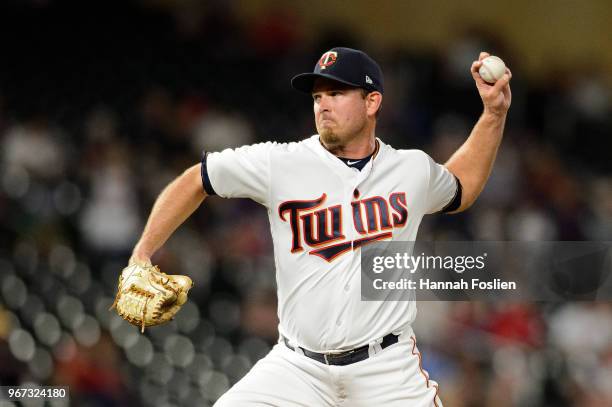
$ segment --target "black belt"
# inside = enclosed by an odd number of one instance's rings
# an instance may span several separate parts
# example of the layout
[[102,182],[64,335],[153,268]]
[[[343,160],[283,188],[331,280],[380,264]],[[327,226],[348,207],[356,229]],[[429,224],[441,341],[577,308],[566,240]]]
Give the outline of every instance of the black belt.
[[[364,345],[364,346],[343,352],[335,353],[318,353],[299,347],[303,351],[304,355],[321,363],[329,365],[347,365],[367,359],[369,356],[369,345]],[[391,333],[390,333],[383,337],[381,344],[380,342],[381,349],[383,349],[398,342],[399,336]],[[295,351],[295,347],[291,346],[286,338],[282,336],[283,341],[287,347],[293,351]]]

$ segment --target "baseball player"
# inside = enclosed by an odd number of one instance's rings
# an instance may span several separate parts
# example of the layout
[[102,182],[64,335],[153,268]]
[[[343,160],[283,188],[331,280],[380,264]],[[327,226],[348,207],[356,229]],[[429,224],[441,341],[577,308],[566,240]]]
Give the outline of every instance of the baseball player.
[[132,260],[147,263],[173,232],[208,196],[217,195],[223,198],[249,197],[267,208],[273,240],[278,292],[279,340],[268,355],[254,365],[250,372],[217,401],[216,406],[441,406],[438,386],[423,368],[411,325],[417,313],[414,301],[360,301],[360,248],[368,243],[380,241],[414,241],[424,214],[461,212],[472,205],[488,179],[501,139],[511,99],[509,70],[493,85],[484,82],[477,72],[485,53],[472,63],[471,72],[484,106],[483,112],[467,140],[444,165],[437,164],[424,152],[417,150],[397,150],[375,136],[377,118],[383,99],[383,74],[377,63],[362,51],[340,47],[324,52],[312,72],[296,75],[291,82],[293,87],[312,96],[317,134],[299,142],[285,143],[269,142],[216,152],[206,152],[201,162],[188,169],[165,188],[156,201],[142,236],[134,250]]

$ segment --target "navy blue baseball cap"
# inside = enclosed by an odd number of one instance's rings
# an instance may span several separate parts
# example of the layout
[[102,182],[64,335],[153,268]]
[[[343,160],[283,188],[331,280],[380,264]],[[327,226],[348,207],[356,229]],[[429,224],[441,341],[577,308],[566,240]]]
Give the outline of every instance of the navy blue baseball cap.
[[327,78],[352,86],[365,89],[370,92],[375,91],[383,93],[383,76],[382,71],[377,63],[365,53],[359,50],[342,47],[335,47],[323,54],[316,64],[312,73],[304,73],[294,76],[291,81],[291,84],[294,89],[311,94],[316,78]]

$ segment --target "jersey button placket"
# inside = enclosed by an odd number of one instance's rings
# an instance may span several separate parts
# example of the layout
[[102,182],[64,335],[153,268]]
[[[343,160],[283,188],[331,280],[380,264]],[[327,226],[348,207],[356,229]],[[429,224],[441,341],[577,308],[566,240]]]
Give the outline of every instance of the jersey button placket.
[[351,226],[347,230],[347,237],[352,241],[354,241],[356,237],[356,234],[352,212],[353,208],[351,203],[355,201],[361,196],[361,191],[359,190],[359,186],[362,181],[361,177],[356,177],[356,179],[352,179],[351,182],[352,187],[346,189],[345,193],[347,205],[347,211],[350,222],[347,224]]

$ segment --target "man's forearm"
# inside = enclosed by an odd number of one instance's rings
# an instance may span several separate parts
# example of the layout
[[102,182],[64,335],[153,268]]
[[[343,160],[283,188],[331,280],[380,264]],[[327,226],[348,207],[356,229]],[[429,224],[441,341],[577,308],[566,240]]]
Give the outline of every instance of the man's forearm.
[[187,170],[180,176],[170,183],[162,192],[156,200],[142,235],[134,250],[133,255],[134,260],[143,259],[148,260],[166,241],[177,228],[196,210],[206,197],[200,178],[200,165],[195,165]]
[[505,114],[501,115],[489,113],[485,111],[476,124],[469,137],[464,143],[452,156],[445,165],[452,173],[458,177],[463,187],[462,202],[457,211],[462,211],[472,205],[483,189],[491,172],[502,138],[506,118]]

